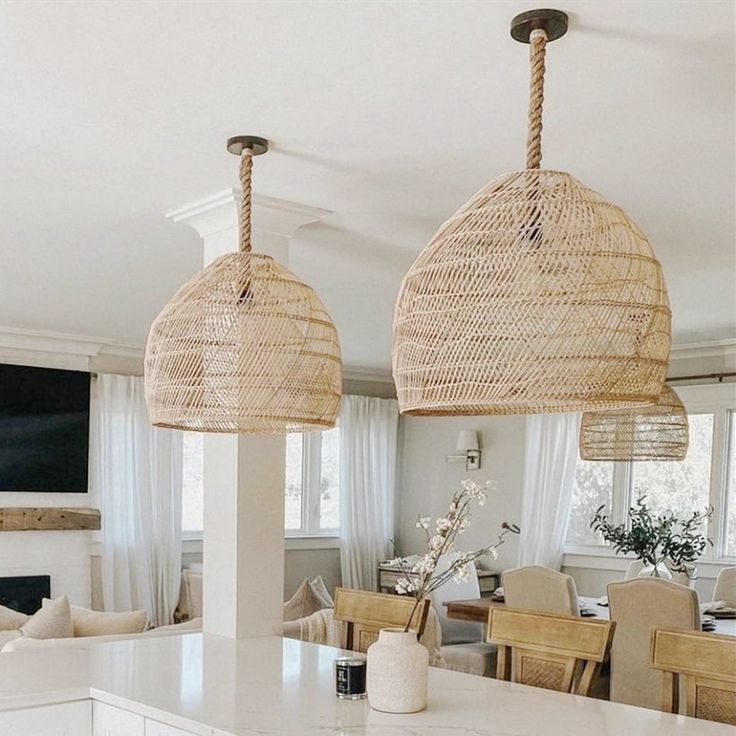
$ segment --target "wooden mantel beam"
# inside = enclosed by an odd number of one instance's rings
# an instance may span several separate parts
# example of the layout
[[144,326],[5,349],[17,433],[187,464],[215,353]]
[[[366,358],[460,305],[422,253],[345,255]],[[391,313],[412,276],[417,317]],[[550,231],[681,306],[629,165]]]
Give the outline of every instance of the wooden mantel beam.
[[57,530],[101,530],[101,514],[99,509],[88,508],[52,507],[0,507],[0,531]]

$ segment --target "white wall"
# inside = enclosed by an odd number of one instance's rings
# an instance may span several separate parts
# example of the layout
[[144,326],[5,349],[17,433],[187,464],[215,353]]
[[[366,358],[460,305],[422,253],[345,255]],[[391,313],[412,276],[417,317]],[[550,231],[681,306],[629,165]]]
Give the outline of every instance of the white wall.
[[0,577],[10,577],[30,575],[51,575],[51,596],[55,597],[66,594],[72,604],[89,607],[91,602],[91,545],[93,532],[85,531],[14,531],[0,533]]
[[[562,571],[572,576],[575,581],[579,595],[598,597],[606,595],[606,590],[608,583],[623,580],[625,573],[625,565],[630,560],[625,560],[624,564],[615,569],[598,568],[587,566],[567,565],[563,564]],[[699,564],[700,576],[694,585],[701,601],[711,601],[717,573],[716,566]]]
[[[67,594],[71,602],[77,605],[89,606],[91,601],[91,547],[98,536],[97,532],[68,530],[64,531],[6,531],[0,533],[0,577],[46,574],[51,575],[51,596]],[[88,493],[44,493],[0,492],[0,507],[98,507],[98,502]]]
[[[314,539],[305,540],[286,538],[284,576],[284,600],[290,598],[305,578],[313,579],[318,576],[322,576],[330,593],[341,584],[340,551],[333,540],[327,540],[322,547],[320,540]],[[184,540],[183,567],[202,564],[202,547],[201,540]]]
[[298,587],[305,578],[313,579],[321,575],[329,591],[333,594],[335,588],[340,586],[341,582],[340,552],[338,548],[320,548],[304,550],[288,550],[288,539],[285,554],[284,599],[288,600],[296,591]]
[[[401,555],[417,553],[423,548],[423,535],[415,526],[417,515],[437,517],[445,515],[452,495],[464,478],[480,483],[494,479],[498,485],[497,491],[488,498],[485,506],[473,509],[471,526],[459,540],[459,547],[469,550],[487,546],[495,541],[502,521],[520,522],[525,416],[507,416],[503,417],[401,417],[399,439],[398,529],[397,540]],[[458,432],[462,429],[478,430],[481,436],[482,464],[479,471],[467,471],[463,462],[445,462],[445,456],[454,454]],[[499,560],[493,564],[494,569],[502,570],[516,565],[518,537],[512,535],[500,550]]]

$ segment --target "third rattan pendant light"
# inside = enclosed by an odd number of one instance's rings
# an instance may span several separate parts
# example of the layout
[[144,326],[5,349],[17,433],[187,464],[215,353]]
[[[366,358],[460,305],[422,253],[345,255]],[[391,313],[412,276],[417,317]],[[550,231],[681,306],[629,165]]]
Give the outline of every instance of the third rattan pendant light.
[[581,458],[585,460],[636,460],[684,460],[689,444],[689,429],[687,413],[679,397],[673,389],[665,385],[657,403],[650,406],[602,412],[587,412],[582,415],[579,445]]
[[146,347],[145,366],[146,399],[153,425],[206,432],[276,434],[326,428],[335,424],[341,397],[341,358],[336,328],[314,290],[269,256],[251,252],[251,176],[253,155],[267,151],[267,140],[252,136],[241,136],[228,140],[228,150],[241,156],[240,174],[243,196],[240,223],[239,252],[221,256],[176,292],[152,325]]
[[670,310],[662,270],[644,234],[621,210],[564,172],[540,169],[543,89],[546,44],[567,32],[567,16],[560,11],[544,10],[523,13],[512,21],[512,37],[531,46],[531,82],[527,169],[505,174],[488,184],[444,223],[404,277],[394,314],[393,371],[401,412],[418,415],[525,414],[547,412],[580,411],[651,404],[657,401],[665,378],[670,346]]

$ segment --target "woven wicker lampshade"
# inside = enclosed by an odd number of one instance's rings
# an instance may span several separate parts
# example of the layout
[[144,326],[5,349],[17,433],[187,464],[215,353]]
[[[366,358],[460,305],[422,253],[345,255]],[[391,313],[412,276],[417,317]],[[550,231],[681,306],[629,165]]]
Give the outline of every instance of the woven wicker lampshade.
[[657,403],[646,407],[603,412],[585,412],[582,416],[579,445],[581,459],[588,460],[684,460],[689,444],[689,429],[687,413],[679,397],[674,390],[665,385]]
[[244,193],[240,227],[240,251],[217,259],[179,289],[152,324],[146,348],[145,367],[146,400],[153,425],[196,431],[262,434],[276,434],[332,427],[336,420],[342,391],[340,350],[336,328],[314,290],[269,256],[250,252],[250,217],[252,148],[242,147],[241,178]]
[[541,125],[546,27],[555,39],[564,33],[567,17],[558,11],[532,11],[514,20],[514,38],[531,42],[532,75],[527,169],[502,175],[485,186],[443,224],[404,277],[394,314],[393,371],[401,413],[419,415],[521,414],[591,410],[653,404],[658,398],[666,375],[670,346],[670,309],[662,270],[644,233],[620,209],[564,172],[541,169]]

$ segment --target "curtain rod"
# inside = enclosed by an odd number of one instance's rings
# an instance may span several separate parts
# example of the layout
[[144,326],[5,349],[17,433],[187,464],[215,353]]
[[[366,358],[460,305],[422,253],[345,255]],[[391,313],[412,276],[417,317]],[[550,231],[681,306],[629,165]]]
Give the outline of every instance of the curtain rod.
[[719,383],[722,383],[724,378],[736,377],[736,372],[723,372],[719,373],[715,373],[694,375],[680,376],[667,377],[666,382],[671,382],[695,380],[703,380],[708,379],[713,380]]

